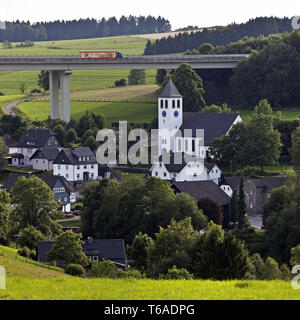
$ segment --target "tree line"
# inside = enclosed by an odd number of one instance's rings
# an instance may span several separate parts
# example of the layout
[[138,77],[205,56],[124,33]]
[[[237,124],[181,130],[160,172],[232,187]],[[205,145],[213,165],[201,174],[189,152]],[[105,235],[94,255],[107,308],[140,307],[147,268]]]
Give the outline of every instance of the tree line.
[[144,53],[146,55],[165,54],[185,52],[187,50],[192,50],[199,47],[202,43],[210,43],[215,46],[218,45],[224,45],[238,40],[246,36],[253,37],[257,37],[261,35],[268,36],[268,35],[292,31],[291,23],[291,19],[286,17],[285,18],[267,17],[260,17],[258,18],[252,19],[245,23],[239,24],[234,23],[224,27],[220,27],[205,29],[199,32],[186,33],[188,32],[180,33],[174,37],[165,37],[154,42],[148,41]]
[[168,20],[160,16],[156,18],[153,16],[139,16],[139,17],[131,15],[127,17],[123,15],[119,20],[115,17],[111,17],[107,19],[103,18],[101,20],[91,19],[83,19],[66,21],[64,20],[59,20],[48,22],[40,22],[34,23],[22,21],[6,22],[6,30],[0,30],[0,41],[2,42],[6,40],[16,42],[29,40],[34,41],[57,40],[79,39],[99,37],[116,36],[135,34],[141,34],[167,32],[171,30],[171,25]]

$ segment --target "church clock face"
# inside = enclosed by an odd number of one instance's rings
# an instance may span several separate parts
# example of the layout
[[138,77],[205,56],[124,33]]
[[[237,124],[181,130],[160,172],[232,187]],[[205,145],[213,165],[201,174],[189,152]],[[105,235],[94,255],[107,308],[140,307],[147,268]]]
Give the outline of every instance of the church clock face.
[[174,117],[177,118],[179,115],[178,111],[175,111],[174,113]]
[[166,111],[163,111],[162,113],[162,117],[164,117],[164,119],[167,115]]

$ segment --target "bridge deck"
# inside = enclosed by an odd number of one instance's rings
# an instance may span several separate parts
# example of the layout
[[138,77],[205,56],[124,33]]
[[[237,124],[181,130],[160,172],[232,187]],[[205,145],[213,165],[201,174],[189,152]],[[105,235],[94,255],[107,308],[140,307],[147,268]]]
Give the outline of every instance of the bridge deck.
[[67,70],[86,69],[90,70],[105,69],[130,69],[134,68],[141,69],[153,69],[162,68],[171,69],[176,68],[182,63],[188,63],[194,68],[233,68],[237,63],[246,59],[249,55],[241,54],[232,54],[228,55],[166,55],[144,56],[124,56],[123,59],[110,60],[94,59],[82,59],[78,56],[16,56],[12,57],[8,56],[0,56],[0,70],[37,70],[41,69],[56,70]]

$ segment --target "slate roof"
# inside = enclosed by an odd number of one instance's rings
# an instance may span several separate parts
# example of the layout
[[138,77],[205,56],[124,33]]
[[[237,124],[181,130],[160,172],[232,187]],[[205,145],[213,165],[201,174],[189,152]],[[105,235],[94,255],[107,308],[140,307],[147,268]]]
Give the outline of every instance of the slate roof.
[[62,176],[58,176],[42,174],[38,174],[34,175],[30,174],[24,174],[10,173],[8,177],[4,186],[7,191],[9,193],[15,184],[18,178],[23,176],[27,178],[32,176],[36,176],[43,180],[52,190],[59,179],[65,187],[66,189],[69,193],[73,193],[74,191],[73,187],[72,187],[66,179]]
[[54,138],[58,143],[54,146],[60,147],[61,145],[56,135],[55,135],[50,131],[48,129],[42,128],[44,129],[36,128],[34,129],[29,129],[24,132],[19,140],[14,146],[17,147],[38,148],[45,147],[50,138]]
[[[162,154],[159,158],[159,161],[164,163],[165,166],[169,173],[170,172],[174,172],[179,173],[185,167],[187,163],[185,161],[184,155],[186,155],[182,152],[171,152],[169,153],[170,159],[169,163],[167,163],[163,162],[163,158]],[[205,161],[204,165],[208,172],[209,172],[214,168],[216,164]],[[188,155],[186,156],[191,157],[191,161],[195,160],[202,161],[204,160],[194,156]],[[176,164],[175,162],[176,159]]]
[[175,182],[171,185],[176,191],[186,193],[193,197],[197,200],[204,198],[209,198],[213,200],[219,204],[223,206],[225,205],[229,205],[231,200],[229,196],[216,184],[212,181],[193,181],[189,182]]
[[[240,184],[241,178],[240,176],[232,176],[230,177],[224,177],[224,182],[223,180],[222,184],[230,186],[232,190],[238,190]],[[244,182],[252,177],[246,176],[244,178],[243,176]]]
[[159,96],[161,98],[182,98],[182,96],[178,91],[175,85],[171,79],[169,79],[169,80],[165,86],[162,92]]
[[[89,240],[86,240],[82,246],[83,252],[87,255],[92,255],[99,256],[100,259],[105,258],[110,260],[114,262],[119,265],[125,266],[127,263],[124,241],[123,239],[93,239]],[[38,261],[42,262],[46,261],[47,252],[50,250],[53,245],[54,241],[42,241],[38,243]]]
[[181,132],[182,136],[184,136],[184,130],[188,129],[192,130],[192,136],[196,138],[196,129],[204,129],[204,146],[210,146],[213,139],[220,137],[227,134],[236,119],[239,115],[238,113],[234,114],[205,113],[193,112],[183,112],[183,123],[179,129]]
[[32,155],[30,159],[45,159],[51,161],[55,160],[59,153],[59,149],[54,147],[45,147],[38,150]]
[[[95,156],[89,147],[80,147],[78,148],[65,148],[61,150],[57,157],[54,161],[53,164],[68,164],[72,165],[85,164],[96,164],[98,163]],[[89,157],[89,160],[81,161],[79,161],[79,157]]]

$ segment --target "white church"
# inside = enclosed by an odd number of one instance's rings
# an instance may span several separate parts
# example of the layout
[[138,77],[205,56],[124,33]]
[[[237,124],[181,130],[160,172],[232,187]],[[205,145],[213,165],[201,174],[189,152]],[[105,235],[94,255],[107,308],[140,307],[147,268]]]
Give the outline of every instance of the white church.
[[159,157],[158,161],[153,164],[150,170],[151,176],[167,180],[179,182],[191,181],[213,181],[218,185],[220,181],[222,172],[216,164],[210,163],[204,160],[209,156],[210,145],[213,139],[226,135],[231,129],[233,125],[243,121],[239,114],[223,114],[211,113],[189,112],[183,112],[183,97],[178,91],[171,78],[158,98],[158,153]]

